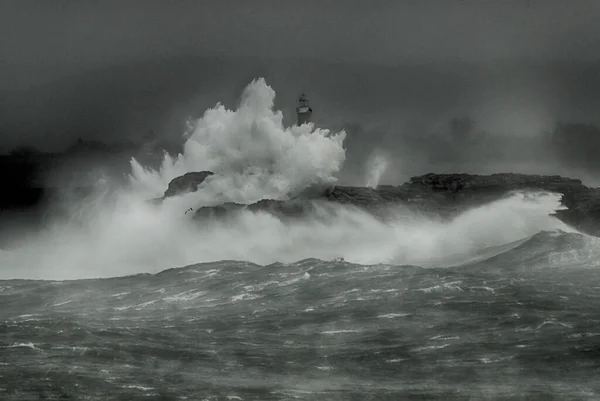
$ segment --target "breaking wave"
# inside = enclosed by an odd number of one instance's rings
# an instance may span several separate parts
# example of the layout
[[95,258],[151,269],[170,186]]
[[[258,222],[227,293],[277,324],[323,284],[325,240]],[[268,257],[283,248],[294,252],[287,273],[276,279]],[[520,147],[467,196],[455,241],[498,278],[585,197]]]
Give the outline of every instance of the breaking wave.
[[580,268],[597,268],[600,264],[600,238],[594,237],[573,231],[569,232],[561,230],[554,230],[550,231],[542,231],[533,235],[506,245],[486,250],[478,257],[468,262],[466,267],[471,267],[475,265],[484,266],[488,269],[499,268],[503,270],[524,270],[531,272],[540,269],[554,269],[565,268],[569,269]]
[[[133,160],[129,188],[112,190],[104,180],[90,201],[69,204],[70,219],[56,219],[44,230],[31,234],[18,250],[0,251],[0,278],[73,278],[117,276],[142,272],[156,272],[168,268],[219,260],[240,260],[263,264],[278,262],[289,263],[308,258],[330,259],[341,258],[353,263],[372,264],[380,263],[443,266],[469,261],[487,249],[521,240],[545,230],[573,231],[549,214],[560,207],[560,196],[547,193],[514,193],[510,197],[468,211],[447,222],[410,214],[403,210],[395,210],[396,217],[384,222],[364,212],[348,207],[328,205],[327,211],[316,203],[316,213],[301,220],[285,222],[268,213],[244,211],[225,221],[198,222],[182,212],[188,208],[229,202],[250,203],[263,198],[281,199],[312,184],[333,182],[345,159],[344,132],[333,133],[310,124],[285,128],[281,112],[273,109],[275,93],[262,78],[247,85],[237,109],[229,110],[219,104],[190,125],[183,153],[174,158],[166,155],[160,169],[152,170]],[[197,192],[167,199],[160,207],[148,203],[147,199],[162,196],[170,180],[187,172],[209,170],[216,174],[205,180]],[[385,169],[385,163],[376,163],[371,184],[375,185]]]
[[251,203],[264,198],[277,199],[285,198],[289,194],[316,183],[330,183],[335,181],[334,175],[339,172],[345,159],[343,144],[346,135],[344,131],[333,133],[326,129],[315,128],[313,124],[284,127],[282,113],[273,109],[275,96],[274,90],[266,84],[265,79],[257,79],[248,85],[242,94],[239,107],[235,110],[229,110],[220,104],[204,113],[203,117],[191,123],[183,153],[174,159],[166,155],[159,170],[146,169],[135,160],[132,161],[131,183],[136,193],[145,197],[162,194],[171,180],[188,172],[207,170],[216,173],[206,183],[205,188],[198,194],[204,203],[220,203],[229,201],[243,203]]

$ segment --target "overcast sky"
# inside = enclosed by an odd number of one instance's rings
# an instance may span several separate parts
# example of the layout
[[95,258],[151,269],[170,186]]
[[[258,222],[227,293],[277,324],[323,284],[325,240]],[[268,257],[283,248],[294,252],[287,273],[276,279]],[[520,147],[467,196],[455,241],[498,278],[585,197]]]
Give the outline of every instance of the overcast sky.
[[[275,82],[293,81],[289,59],[368,64],[376,68],[418,65],[436,65],[435,80],[423,72],[421,82],[435,82],[437,87],[461,82],[460,73],[449,72],[447,82],[441,77],[445,68],[467,62],[487,68],[506,63],[561,62],[576,69],[558,74],[550,68],[542,78],[529,73],[511,80],[520,107],[532,107],[537,115],[557,113],[558,100],[547,107],[534,104],[542,97],[579,96],[578,100],[566,99],[563,103],[578,109],[581,99],[593,99],[597,93],[584,93],[586,85],[576,80],[584,73],[593,74],[584,66],[600,61],[600,0],[299,0],[131,1],[2,0],[0,4],[0,89],[4,94],[0,100],[0,128],[7,144],[26,138],[51,137],[60,131],[92,132],[96,135],[123,135],[124,126],[145,113],[167,112],[191,98],[206,96],[206,105],[223,99],[209,97],[207,89],[230,95],[259,73],[270,74]],[[515,99],[504,83],[480,86],[471,78],[465,104],[474,104],[477,90],[491,97],[490,91],[500,90],[502,98]],[[196,60],[233,59],[241,56],[253,57],[252,65],[207,64]],[[345,83],[339,81],[330,94],[316,93],[317,98],[329,98],[332,104],[337,103],[334,92],[343,95]],[[286,67],[279,70],[266,61],[275,58],[288,59]],[[427,113],[426,103],[439,103],[443,97],[432,94],[433,100],[422,101],[422,115]],[[306,82],[313,82],[318,73],[312,72],[303,77]],[[194,68],[206,81],[194,81]],[[409,88],[403,80],[394,90]],[[375,90],[367,90],[371,97],[379,97]],[[292,96],[300,89],[291,84]],[[181,64],[187,64],[190,69],[183,73]],[[140,67],[148,62],[154,63],[152,68]],[[125,80],[130,83],[125,93],[123,88]],[[334,71],[323,72],[334,78]],[[480,76],[477,82],[490,80]],[[151,82],[153,93],[147,93]]]
[[49,1],[5,0],[0,3],[0,57],[3,61],[3,72],[16,74],[19,67],[34,69],[46,63],[68,70],[149,56],[210,55],[293,56],[392,64],[410,61],[431,61],[521,59],[597,59],[600,42],[600,2],[593,0],[359,0],[258,0],[172,1],[158,0]]

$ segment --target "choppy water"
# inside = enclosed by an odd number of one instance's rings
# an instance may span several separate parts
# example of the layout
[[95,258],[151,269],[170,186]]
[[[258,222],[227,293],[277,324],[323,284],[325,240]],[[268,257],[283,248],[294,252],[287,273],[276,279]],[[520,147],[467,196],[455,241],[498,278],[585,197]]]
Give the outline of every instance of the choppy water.
[[455,267],[425,269],[413,266],[367,265],[311,259],[292,264],[257,265],[243,262],[225,261],[191,266],[159,273],[97,280],[53,281],[0,280],[0,400],[54,399],[273,400],[498,400],[503,399],[575,400],[600,399],[600,276],[595,266],[599,260],[596,239],[573,233],[543,232],[523,241],[490,250],[478,259]]

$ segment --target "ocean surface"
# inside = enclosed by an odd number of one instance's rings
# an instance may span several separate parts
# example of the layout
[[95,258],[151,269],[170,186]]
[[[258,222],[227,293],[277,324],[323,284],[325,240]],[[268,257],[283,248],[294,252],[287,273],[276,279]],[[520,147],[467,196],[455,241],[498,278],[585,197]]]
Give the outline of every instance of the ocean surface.
[[261,265],[238,261],[221,261],[165,270],[159,273],[109,278],[62,281],[42,280],[0,280],[0,400],[70,399],[75,400],[164,400],[600,400],[600,240],[577,233],[544,231],[522,240],[489,249],[467,263],[443,268],[377,264],[361,265],[338,260],[307,259],[296,263]]

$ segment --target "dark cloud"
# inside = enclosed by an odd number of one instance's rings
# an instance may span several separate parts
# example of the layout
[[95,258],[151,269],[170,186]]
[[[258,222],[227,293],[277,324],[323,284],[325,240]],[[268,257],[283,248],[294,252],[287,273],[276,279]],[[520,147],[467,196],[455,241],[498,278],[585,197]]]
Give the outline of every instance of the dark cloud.
[[498,1],[456,0],[404,1],[314,0],[292,1],[260,0],[241,2],[235,0],[205,1],[184,0],[172,2],[154,0],[142,1],[41,1],[9,0],[0,3],[0,59],[4,60],[2,71],[4,77],[26,77],[40,73],[65,74],[84,68],[144,58],[202,55],[315,58],[341,61],[397,64],[406,62],[494,61],[504,59],[588,59],[598,57],[592,50],[600,47],[600,3],[593,0],[577,0],[570,2],[559,0],[516,0]]
[[[359,171],[371,148],[381,147],[404,157],[397,171],[420,170],[429,162],[446,163],[451,168],[469,167],[456,161],[470,158],[468,145],[483,155],[487,145],[463,142],[463,149],[451,160],[441,157],[448,148],[438,140],[453,117],[471,116],[482,136],[495,134],[533,136],[552,129],[558,120],[599,124],[600,90],[600,3],[594,0],[555,1],[545,0],[452,0],[406,1],[393,0],[213,1],[43,1],[9,0],[0,2],[0,146],[10,147],[23,142],[47,149],[63,147],[77,137],[119,141],[139,138],[152,130],[170,138],[179,135],[186,117],[199,113],[219,100],[232,107],[244,86],[256,76],[264,76],[277,92],[277,103],[291,122],[296,95],[303,90],[309,93],[318,123],[349,128],[350,166]],[[507,140],[506,146],[488,145],[528,160],[537,154]],[[487,157],[509,162],[511,156],[493,154]],[[533,138],[528,147],[542,145]]]

